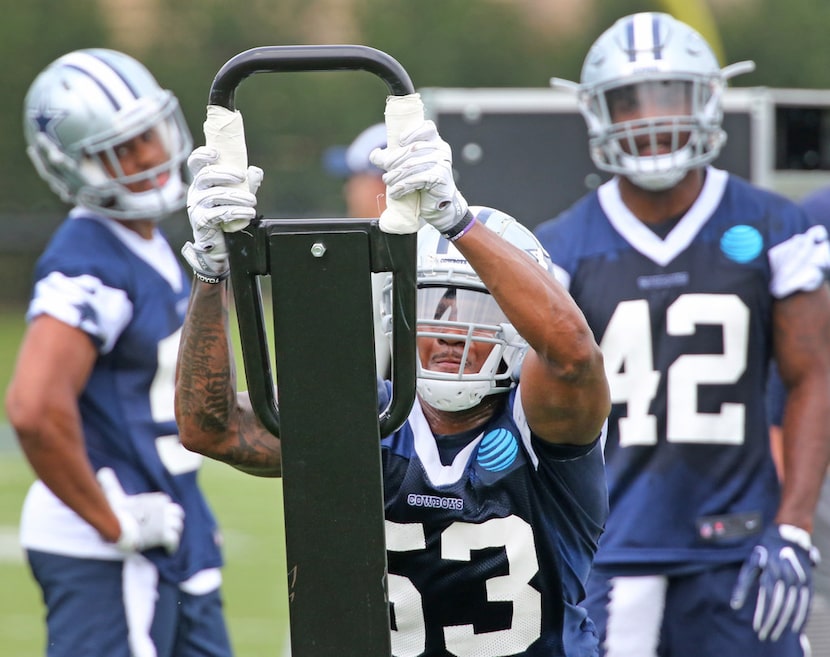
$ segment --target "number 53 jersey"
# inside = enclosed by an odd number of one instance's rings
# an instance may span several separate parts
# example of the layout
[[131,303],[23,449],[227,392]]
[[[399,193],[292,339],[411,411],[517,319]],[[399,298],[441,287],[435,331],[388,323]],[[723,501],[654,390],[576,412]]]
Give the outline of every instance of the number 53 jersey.
[[[405,426],[382,441],[386,530],[393,655],[397,657],[503,657],[509,655],[541,657],[589,657],[596,654],[597,638],[594,627],[578,604],[584,596],[584,586],[607,512],[607,495],[600,440],[585,446],[550,445],[531,435],[522,409],[520,387],[502,395],[505,403],[477,436],[434,437],[417,400]],[[449,443],[455,449],[448,455],[441,445]]]
[[778,504],[779,487],[770,451],[765,402],[767,371],[772,351],[772,313],[774,301],[796,292],[816,289],[821,283],[829,260],[826,228],[812,225],[796,204],[710,166],[699,198],[663,239],[641,222],[622,203],[616,178],[609,181],[557,218],[537,226],[536,234],[552,256],[557,275],[583,311],[603,351],[613,404],[605,452],[611,512],[595,562],[604,566],[639,565],[641,572],[665,572],[668,564],[677,569],[698,569],[706,564],[741,561],[752,548],[762,527],[772,520]]

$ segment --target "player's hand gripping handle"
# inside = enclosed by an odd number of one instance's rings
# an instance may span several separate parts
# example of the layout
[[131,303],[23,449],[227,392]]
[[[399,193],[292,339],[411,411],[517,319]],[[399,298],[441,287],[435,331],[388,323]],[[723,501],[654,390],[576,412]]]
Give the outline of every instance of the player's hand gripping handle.
[[[424,107],[419,93],[400,96],[389,96],[386,101],[385,118],[387,133],[387,147],[390,151],[399,148],[401,136],[421,125],[424,120]],[[384,232],[396,234],[408,234],[417,232],[419,227],[420,205],[420,195],[416,190],[400,198],[393,198],[387,193],[386,208],[381,215],[379,223],[380,229]]]
[[383,149],[375,149],[370,156],[372,163],[386,171],[383,178],[387,188],[387,209],[392,209],[381,217],[381,229],[387,232],[410,233],[418,230],[422,218],[451,240],[458,239],[473,225],[474,219],[468,208],[468,204],[455,186],[451,146],[440,137],[434,122],[423,118],[423,107],[418,93],[406,96],[390,97],[387,101],[386,119],[389,133],[387,147]]
[[[216,151],[218,156],[214,164],[244,173],[248,171],[248,162],[243,119],[241,112],[216,105],[208,105],[206,117],[203,127],[205,138],[205,146]],[[222,223],[222,232],[235,232],[246,227],[249,223],[249,219],[234,219]],[[246,179],[228,186],[235,187],[245,192],[251,191],[255,193],[256,189],[251,190],[250,181]]]
[[233,232],[244,229],[256,215],[256,193],[264,175],[260,167],[248,166],[242,114],[214,104],[207,107],[207,118],[204,125],[206,145],[196,148],[187,161],[193,179],[188,190],[187,209],[194,239],[183,246],[182,253],[198,278],[206,283],[217,283],[227,278],[229,272],[228,255],[224,237],[224,232]]

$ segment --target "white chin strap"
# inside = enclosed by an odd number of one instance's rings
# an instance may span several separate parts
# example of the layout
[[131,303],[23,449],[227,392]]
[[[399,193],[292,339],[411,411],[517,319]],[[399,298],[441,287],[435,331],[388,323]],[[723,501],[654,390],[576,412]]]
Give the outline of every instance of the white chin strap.
[[466,410],[479,404],[487,393],[491,391],[490,381],[456,381],[418,378],[416,388],[420,396],[428,405],[439,410],[452,412]]
[[620,163],[627,173],[625,175],[637,186],[650,191],[661,191],[673,187],[682,180],[688,170],[688,164],[691,158],[691,147],[687,145],[674,152],[661,155],[636,157],[626,154],[619,157]]
[[418,363],[418,375],[416,381],[416,388],[422,399],[431,406],[439,410],[452,412],[466,410],[479,404],[485,396],[493,393],[507,391],[508,388],[497,386],[494,375],[503,355],[502,350],[496,347],[490,353],[480,369],[480,374],[490,374],[486,377],[478,375],[468,375],[468,378],[459,378],[458,374],[450,376],[425,369]]
[[156,219],[179,209],[182,204],[182,200],[186,190],[178,170],[171,170],[170,177],[163,187],[142,192],[120,194],[117,199],[118,205],[120,209],[128,212],[138,219],[138,212],[142,218]]

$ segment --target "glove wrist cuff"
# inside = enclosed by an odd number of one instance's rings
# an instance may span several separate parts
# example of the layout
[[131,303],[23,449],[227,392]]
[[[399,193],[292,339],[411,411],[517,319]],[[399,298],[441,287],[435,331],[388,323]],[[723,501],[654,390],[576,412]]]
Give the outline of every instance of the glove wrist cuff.
[[224,251],[224,242],[220,242],[221,250],[214,248],[209,254],[207,250],[198,247],[191,242],[186,242],[181,250],[182,256],[191,267],[197,279],[203,282],[211,284],[217,284],[228,278],[230,272],[228,263],[227,255],[219,256],[220,252]]
[[218,274],[210,274],[194,269],[193,272],[196,279],[207,284],[216,284],[220,283],[228,278],[230,274],[230,269]]
[[466,212],[462,217],[461,220],[448,230],[442,233],[443,237],[453,242],[459,239],[471,229],[476,222],[476,218],[468,208]]
[[810,534],[802,528],[788,524],[778,524],[778,530],[779,534],[782,538],[803,548],[805,551],[810,552],[812,546],[813,548]]

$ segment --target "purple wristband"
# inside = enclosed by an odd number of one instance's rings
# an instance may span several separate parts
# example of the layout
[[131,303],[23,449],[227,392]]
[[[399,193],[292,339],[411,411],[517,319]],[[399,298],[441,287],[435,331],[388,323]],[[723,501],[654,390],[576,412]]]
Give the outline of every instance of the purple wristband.
[[459,239],[469,231],[476,222],[475,217],[468,209],[462,220],[451,229],[443,234],[445,238],[453,242]]

